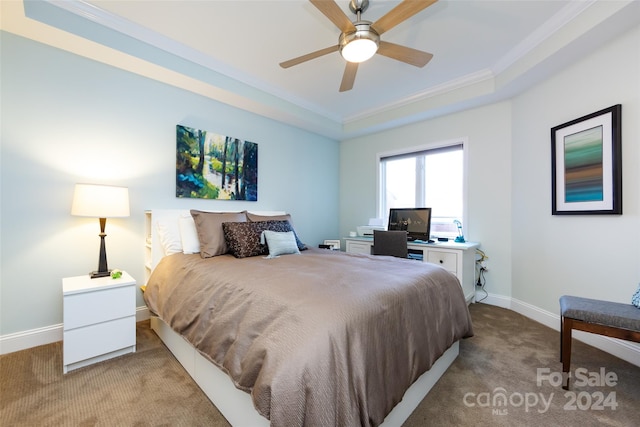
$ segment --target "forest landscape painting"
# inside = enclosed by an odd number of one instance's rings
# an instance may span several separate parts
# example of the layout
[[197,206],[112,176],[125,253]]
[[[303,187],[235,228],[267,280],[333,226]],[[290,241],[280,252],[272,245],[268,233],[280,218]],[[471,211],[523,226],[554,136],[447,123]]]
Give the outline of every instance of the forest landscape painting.
[[256,143],[193,128],[176,125],[176,198],[195,198],[225,200],[234,200],[257,201],[258,167],[258,147]]

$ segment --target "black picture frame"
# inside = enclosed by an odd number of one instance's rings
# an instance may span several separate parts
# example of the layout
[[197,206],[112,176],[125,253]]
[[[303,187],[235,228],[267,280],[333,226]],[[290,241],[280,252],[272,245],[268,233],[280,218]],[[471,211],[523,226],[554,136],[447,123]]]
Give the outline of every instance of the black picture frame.
[[622,214],[621,103],[551,128],[552,190],[552,215],[585,215]]

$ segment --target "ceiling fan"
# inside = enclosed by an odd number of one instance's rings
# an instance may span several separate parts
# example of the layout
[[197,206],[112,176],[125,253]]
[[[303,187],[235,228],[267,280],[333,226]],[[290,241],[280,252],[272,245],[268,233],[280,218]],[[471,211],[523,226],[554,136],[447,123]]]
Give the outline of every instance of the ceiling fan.
[[433,58],[432,54],[404,46],[380,40],[382,34],[436,2],[438,0],[404,0],[390,11],[375,22],[361,20],[361,14],[369,7],[369,0],[350,0],[349,7],[356,16],[356,21],[352,22],[334,0],[308,0],[340,29],[339,44],[326,48],[280,63],[281,67],[285,69],[339,50],[347,62],[339,91],[343,92],[352,89],[359,63],[365,61],[377,53],[381,55],[419,67],[423,67]]

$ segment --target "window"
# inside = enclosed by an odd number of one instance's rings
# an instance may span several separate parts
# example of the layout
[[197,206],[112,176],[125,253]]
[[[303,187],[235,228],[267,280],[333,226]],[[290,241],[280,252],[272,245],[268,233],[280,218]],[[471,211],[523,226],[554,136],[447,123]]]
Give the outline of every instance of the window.
[[431,148],[423,148],[409,152],[379,155],[379,217],[384,218],[386,223],[390,208],[432,207],[431,235],[437,237],[456,237],[458,232],[454,219],[463,221],[464,203],[464,151],[463,143],[459,141],[453,144]]

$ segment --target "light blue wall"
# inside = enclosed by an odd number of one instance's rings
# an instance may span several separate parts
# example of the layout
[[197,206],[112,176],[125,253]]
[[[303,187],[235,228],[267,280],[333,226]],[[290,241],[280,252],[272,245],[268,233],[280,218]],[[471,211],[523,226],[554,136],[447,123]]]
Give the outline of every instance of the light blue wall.
[[[196,208],[210,210],[285,210],[292,214],[296,230],[307,244],[316,245],[324,239],[338,237],[338,142],[237,109],[188,92],[6,33],[1,31],[2,108],[0,237],[1,241],[0,335],[56,325],[62,322],[61,278],[85,274],[97,268],[99,243],[98,220],[70,216],[73,185],[79,181],[129,186],[132,217],[108,220],[106,243],[109,267],[125,269],[143,283],[144,210],[152,208]],[[256,142],[259,148],[259,193],[257,202],[187,200],[175,198],[175,124],[182,124]],[[144,305],[139,294],[137,306]]]

